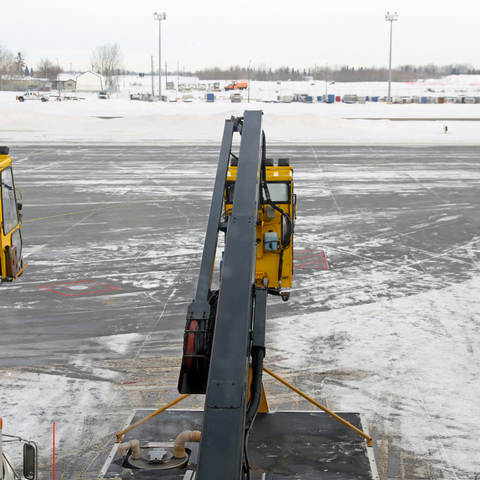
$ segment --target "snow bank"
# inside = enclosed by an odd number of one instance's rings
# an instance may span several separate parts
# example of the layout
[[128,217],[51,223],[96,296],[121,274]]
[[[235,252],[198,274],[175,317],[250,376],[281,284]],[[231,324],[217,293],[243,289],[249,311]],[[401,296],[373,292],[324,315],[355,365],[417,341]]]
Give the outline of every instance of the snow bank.
[[[230,92],[215,92],[216,101],[210,104],[205,101],[206,91],[164,91],[173,102],[147,102],[130,100],[130,93],[151,92],[151,78],[121,77],[120,92],[112,94],[111,100],[99,100],[94,93],[77,93],[83,100],[56,102],[26,101],[22,103],[15,101],[15,92],[0,92],[0,142],[6,145],[29,142],[69,143],[94,142],[139,142],[153,144],[169,142],[220,142],[225,119],[243,114],[244,110],[262,110],[264,114],[264,125],[269,141],[291,143],[332,144],[336,143],[363,144],[480,144],[480,104],[404,104],[388,105],[384,102],[360,104],[293,103],[289,104],[272,103],[278,96],[304,92],[315,98],[326,92],[340,96],[349,93],[386,96],[388,82],[341,83],[317,81],[291,82],[251,82],[250,103],[246,91],[241,91],[244,101],[240,104],[234,104],[229,101]],[[443,79],[404,83],[392,83],[392,95],[427,96],[480,96],[480,75],[454,75]],[[181,82],[208,83],[179,77]],[[168,80],[179,83],[175,76]],[[448,135],[444,131],[444,125],[448,125]]]
[[451,75],[442,79],[441,83],[446,86],[459,86],[463,87],[474,86],[480,86],[480,75]]
[[[208,104],[200,100],[189,103],[154,103],[135,101],[120,98],[109,100],[98,100],[94,97],[89,97],[85,100],[41,103],[37,101],[19,103],[14,100],[9,92],[1,92],[0,103],[2,110],[0,121],[1,143],[6,145],[29,142],[69,143],[94,142],[132,143],[137,142],[154,144],[169,142],[220,142],[225,119],[242,114],[248,109],[264,111],[264,128],[270,142],[325,144],[347,143],[352,144],[480,144],[480,122],[470,121],[480,117],[480,104],[465,105],[461,104],[433,105],[389,105],[378,103],[346,105],[342,104],[278,104],[253,101],[249,103],[235,104],[224,101]],[[444,134],[444,125],[448,125],[448,135]]]

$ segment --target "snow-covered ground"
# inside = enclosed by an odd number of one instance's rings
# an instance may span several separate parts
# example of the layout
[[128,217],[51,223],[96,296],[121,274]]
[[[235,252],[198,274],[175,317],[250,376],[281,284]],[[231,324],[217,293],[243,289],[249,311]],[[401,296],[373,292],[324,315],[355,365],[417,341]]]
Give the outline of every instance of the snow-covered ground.
[[[402,438],[401,445],[420,457],[442,465],[443,472],[436,471],[428,478],[471,479],[480,471],[478,425],[480,388],[478,383],[480,302],[478,296],[479,276],[462,283],[410,296],[357,306],[348,306],[314,314],[307,312],[273,321],[268,345],[279,367],[320,375],[329,359],[342,382],[329,381],[322,386],[324,394],[334,402],[333,408],[340,410],[363,410],[379,424],[383,421],[391,438]],[[79,102],[17,102],[13,92],[0,92],[0,144],[9,146],[30,143],[145,143],[149,144],[220,142],[224,119],[241,114],[246,109],[264,110],[264,128],[270,143],[341,144],[405,144],[480,145],[480,104],[389,105],[385,103],[347,104],[265,103],[279,95],[299,93],[324,93],[325,85],[297,82],[285,85],[253,83],[250,103],[232,104],[223,92],[214,103],[205,103],[204,92],[193,92],[191,101],[163,102],[152,103],[129,100],[129,94],[149,90],[149,84],[130,86],[126,78],[125,86],[109,100],[99,100],[92,93]],[[34,414],[39,391],[49,399],[41,405],[53,419],[56,412],[84,420],[84,411],[102,404],[111,405],[116,395],[108,386],[98,390],[98,382],[89,379],[67,380],[59,376],[54,384],[42,387],[44,374],[37,373],[15,378],[9,376],[2,378],[4,402],[11,387],[29,392],[27,405],[19,401],[14,412],[19,424],[29,425],[30,438],[47,437],[46,425],[39,422]],[[392,95],[423,95],[431,88],[436,95],[480,95],[479,78],[450,77],[441,82],[423,82],[416,85],[393,84]],[[328,84],[329,94],[386,95],[386,84]],[[135,350],[135,343],[143,339],[136,334],[117,346],[118,336],[111,338],[112,347],[122,353]],[[312,337],[329,348],[312,352]],[[106,369],[95,373],[99,378],[117,375]],[[76,436],[73,422],[69,430],[62,432],[63,437]],[[88,359],[78,358],[79,365],[88,370]],[[473,263],[478,256],[475,250],[472,254]]]
[[[167,142],[219,142],[223,128],[223,120],[233,115],[240,116],[245,109],[264,110],[264,125],[269,141],[291,143],[334,144],[340,143],[357,144],[480,144],[480,122],[472,121],[480,119],[480,104],[392,104],[369,102],[364,104],[324,103],[269,103],[279,96],[303,92],[316,97],[326,92],[341,96],[348,93],[385,96],[388,84],[375,82],[339,84],[325,86],[325,82],[252,82],[249,103],[247,91],[242,91],[243,103],[230,103],[229,92],[216,92],[216,101],[208,104],[205,99],[206,92],[197,90],[185,92],[164,91],[173,102],[147,102],[130,100],[130,94],[151,92],[150,79],[126,77],[120,84],[120,92],[113,94],[110,100],[99,100],[96,95],[78,93],[85,100],[53,102],[26,101],[22,103],[15,100],[16,92],[0,92],[0,140],[3,144],[22,142],[83,142],[87,137],[90,142],[103,142],[124,143],[137,142],[157,144]],[[453,76],[440,81],[428,81],[411,84],[392,83],[392,95],[419,96],[480,96],[480,76]],[[185,83],[196,84],[199,80],[192,79]],[[154,90],[158,95],[158,84]]]
[[[269,328],[276,333],[271,338],[271,345],[282,360],[278,364],[293,371],[312,374],[322,386],[317,388],[325,398],[332,399],[331,409],[347,411],[365,411],[371,423],[379,427],[380,436],[390,438],[390,447],[399,445],[414,458],[424,459],[431,469],[427,478],[474,479],[474,472],[480,472],[480,441],[477,435],[480,415],[478,371],[479,365],[478,349],[480,308],[478,297],[480,281],[479,276],[473,280],[441,290],[367,305],[331,310],[321,314],[305,314],[276,320]],[[376,449],[380,458],[386,445],[377,442]],[[404,472],[400,478],[409,479],[408,473]]]

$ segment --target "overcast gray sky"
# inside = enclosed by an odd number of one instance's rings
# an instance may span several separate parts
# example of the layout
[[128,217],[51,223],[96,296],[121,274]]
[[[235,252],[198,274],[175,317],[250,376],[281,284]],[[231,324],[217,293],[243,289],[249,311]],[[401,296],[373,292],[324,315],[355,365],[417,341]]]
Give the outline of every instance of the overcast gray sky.
[[189,71],[211,66],[227,67],[231,65],[254,66],[264,65],[274,68],[283,65],[295,68],[307,68],[316,65],[388,66],[390,23],[385,21],[385,12],[399,12],[398,21],[393,23],[393,65],[434,63],[438,64],[469,63],[480,69],[480,3],[476,0],[339,0],[332,1],[312,0],[280,1],[266,0],[128,0],[84,0],[80,2],[24,0],[19,3],[4,0],[0,10],[0,43],[15,54],[20,51],[26,55],[27,65],[34,68],[40,58],[48,58],[60,64],[64,69],[84,70],[89,68],[91,54],[95,46],[118,42],[124,55],[126,68],[147,73],[150,69],[150,56],[154,55],[155,69],[158,62],[158,22],[153,19],[153,12],[166,12],[167,18],[162,22],[162,69],[166,60],[170,71],[176,70],[177,63]]

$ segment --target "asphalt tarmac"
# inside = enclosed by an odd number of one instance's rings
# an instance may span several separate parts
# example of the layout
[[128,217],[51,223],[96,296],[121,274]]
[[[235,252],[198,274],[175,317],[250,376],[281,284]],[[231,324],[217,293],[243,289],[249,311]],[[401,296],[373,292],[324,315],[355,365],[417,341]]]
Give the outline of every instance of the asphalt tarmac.
[[[0,286],[1,333],[0,338],[0,378],[17,373],[57,376],[80,381],[111,382],[115,389],[114,400],[107,404],[100,398],[88,420],[71,420],[82,422],[81,461],[69,449],[58,459],[63,479],[92,477],[107,454],[103,437],[97,438],[100,423],[103,436],[121,426],[131,408],[151,406],[174,398],[186,309],[194,294],[220,145],[140,146],[11,146],[16,186],[22,191],[24,256],[30,266],[17,281]],[[290,302],[269,301],[269,318],[355,306],[444,288],[477,277],[479,265],[480,203],[480,147],[292,146],[270,145],[267,157],[289,157],[295,173],[298,214],[294,243],[296,255],[294,286]],[[381,478],[422,478],[429,466],[404,470],[405,458],[393,447],[380,468]],[[65,392],[58,413],[68,417],[69,392]],[[278,397],[276,405],[291,408],[303,405]],[[293,376],[299,387],[309,379],[299,374]],[[46,459],[41,466],[45,479],[51,465]],[[105,369],[112,373],[112,380],[105,379]]]

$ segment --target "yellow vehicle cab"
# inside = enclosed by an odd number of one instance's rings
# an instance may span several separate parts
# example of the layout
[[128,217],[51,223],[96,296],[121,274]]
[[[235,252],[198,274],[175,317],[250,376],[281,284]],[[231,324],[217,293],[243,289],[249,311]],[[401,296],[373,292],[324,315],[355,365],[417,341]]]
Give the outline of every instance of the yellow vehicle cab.
[[17,197],[21,198],[20,192],[15,190],[14,178],[12,168],[12,159],[8,156],[9,152],[9,147],[0,147],[0,176],[1,180],[0,195],[0,219],[1,223],[0,232],[0,281],[12,281],[20,275],[27,266],[23,264],[22,249],[22,236],[20,224],[21,220],[21,215],[18,211],[22,209],[22,205],[17,203]]
[[[262,194],[258,206],[258,211],[256,231],[256,240],[257,244],[255,284],[269,289],[269,293],[281,295],[284,300],[288,299],[289,294],[282,289],[292,288],[293,264],[293,237],[294,221],[296,217],[296,195],[294,194],[293,171],[288,159],[278,159],[278,164],[274,165],[273,159],[265,159],[265,165],[263,175],[266,179],[262,184]],[[237,171],[237,165],[231,165],[228,170],[225,197],[225,218],[231,213],[233,201]]]

